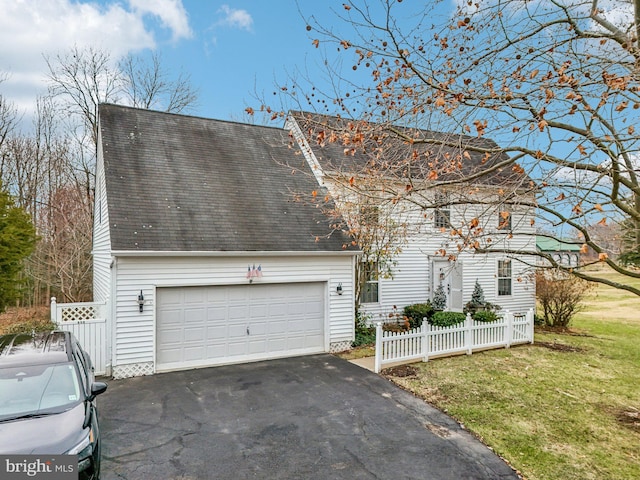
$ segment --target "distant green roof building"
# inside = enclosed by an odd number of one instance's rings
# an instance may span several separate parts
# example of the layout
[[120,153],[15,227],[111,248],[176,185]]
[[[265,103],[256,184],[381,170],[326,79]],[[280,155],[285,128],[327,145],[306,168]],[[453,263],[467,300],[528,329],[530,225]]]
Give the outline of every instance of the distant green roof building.
[[[580,253],[582,245],[574,242],[562,241],[548,237],[540,236],[536,238],[536,246],[538,251],[544,253],[551,255],[555,262],[564,266],[571,267],[577,267],[580,263]],[[547,262],[543,259],[541,259],[543,264]]]
[[551,238],[547,237],[536,237],[536,246],[539,251],[548,252],[580,252],[581,248],[581,244],[579,244],[572,242],[566,242]]

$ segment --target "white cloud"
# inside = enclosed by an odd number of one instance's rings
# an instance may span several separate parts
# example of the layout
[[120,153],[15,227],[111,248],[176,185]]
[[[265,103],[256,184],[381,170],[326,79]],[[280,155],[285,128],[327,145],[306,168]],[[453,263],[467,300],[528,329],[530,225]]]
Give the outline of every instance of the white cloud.
[[245,10],[239,9],[234,9],[225,4],[217,11],[225,16],[218,22],[218,25],[223,25],[248,31],[252,31],[253,19],[249,13]]
[[150,16],[158,18],[163,26],[170,30],[173,39],[187,38],[191,35],[186,12],[180,0],[131,0],[128,6],[114,0],[105,0],[101,6],[94,2],[71,0],[1,0],[2,14],[0,18],[0,78],[6,77],[6,81],[0,83],[0,94],[16,105],[21,112],[32,114],[36,96],[45,92],[47,67],[43,57],[65,52],[76,45],[81,48],[91,46],[107,50],[116,61],[127,53],[156,48],[156,35],[145,26],[144,20]]
[[172,32],[172,36],[174,41],[184,38],[191,38],[192,32],[189,25],[187,12],[182,4],[182,0],[129,0],[131,7],[142,15],[151,14],[159,18],[162,24]]

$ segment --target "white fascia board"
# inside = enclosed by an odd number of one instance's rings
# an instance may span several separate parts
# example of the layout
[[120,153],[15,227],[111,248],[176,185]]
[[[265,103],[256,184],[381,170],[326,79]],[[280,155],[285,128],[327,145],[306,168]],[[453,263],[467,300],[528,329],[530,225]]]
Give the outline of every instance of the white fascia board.
[[291,133],[302,152],[316,180],[320,186],[324,186],[324,172],[314,153],[300,127],[295,119],[292,115],[289,115],[285,123],[285,129],[288,129]]
[[301,256],[355,256],[363,253],[359,250],[329,251],[180,251],[125,250],[121,251],[111,251],[111,255],[115,257],[143,257],[162,256],[166,257],[170,256],[179,257],[250,257],[263,256],[267,257],[284,256],[300,257]]

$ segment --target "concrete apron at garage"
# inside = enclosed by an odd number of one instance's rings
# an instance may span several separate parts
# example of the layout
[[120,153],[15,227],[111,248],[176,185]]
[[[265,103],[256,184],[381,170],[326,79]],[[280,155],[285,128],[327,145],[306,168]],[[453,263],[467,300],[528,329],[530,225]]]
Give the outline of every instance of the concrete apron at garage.
[[357,479],[518,479],[518,475],[502,460],[449,417],[379,376],[339,358],[324,354],[247,364],[174,372],[111,382],[107,391],[99,400],[103,442],[103,479]]

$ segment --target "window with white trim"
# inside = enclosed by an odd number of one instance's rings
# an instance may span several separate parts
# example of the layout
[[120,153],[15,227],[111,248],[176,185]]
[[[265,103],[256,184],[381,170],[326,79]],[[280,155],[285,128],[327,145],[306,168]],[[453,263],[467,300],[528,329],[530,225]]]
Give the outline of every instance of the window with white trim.
[[498,214],[498,230],[509,232],[512,230],[512,212],[504,206],[499,209]]
[[449,228],[451,224],[450,221],[451,214],[448,195],[445,193],[437,192],[434,199],[434,203],[436,206],[434,214],[434,228]]
[[361,267],[363,270],[363,275],[366,280],[361,289],[360,296],[360,303],[375,303],[379,302],[379,279],[377,262],[362,262]]
[[507,296],[512,295],[512,271],[511,260],[498,260],[498,296]]

